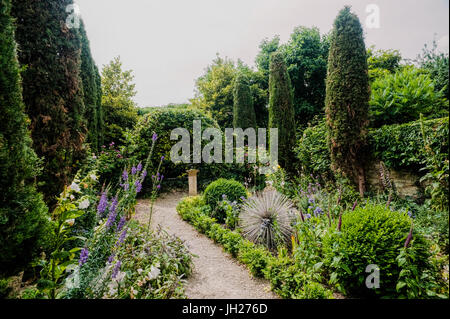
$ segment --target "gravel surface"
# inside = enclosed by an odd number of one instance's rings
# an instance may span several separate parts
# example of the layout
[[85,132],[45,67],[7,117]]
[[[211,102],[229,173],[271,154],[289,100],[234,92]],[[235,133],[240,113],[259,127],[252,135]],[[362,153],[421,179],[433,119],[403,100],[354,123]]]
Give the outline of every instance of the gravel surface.
[[[160,226],[169,233],[177,236],[183,240],[190,251],[198,257],[193,257],[194,269],[193,273],[189,278],[186,284],[186,294],[188,298],[193,299],[274,299],[279,297],[270,291],[270,284],[265,280],[254,278],[245,266],[240,264],[220,247],[211,240],[202,234],[198,233],[191,225],[181,219],[176,211],[176,204],[184,197],[188,194],[177,192],[164,195],[157,200],[154,207],[154,211],[152,219],[152,228],[156,229],[159,224]],[[150,200],[140,200],[137,205],[135,218],[143,223],[148,223],[149,206]]]

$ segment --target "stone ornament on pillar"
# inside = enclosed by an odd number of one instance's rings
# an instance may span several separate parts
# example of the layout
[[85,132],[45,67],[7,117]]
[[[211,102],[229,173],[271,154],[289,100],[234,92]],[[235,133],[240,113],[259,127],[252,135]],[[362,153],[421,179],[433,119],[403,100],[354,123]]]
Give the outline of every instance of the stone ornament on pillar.
[[195,169],[191,169],[187,171],[188,175],[189,192],[189,196],[196,196],[197,194],[197,175],[199,171],[200,170]]

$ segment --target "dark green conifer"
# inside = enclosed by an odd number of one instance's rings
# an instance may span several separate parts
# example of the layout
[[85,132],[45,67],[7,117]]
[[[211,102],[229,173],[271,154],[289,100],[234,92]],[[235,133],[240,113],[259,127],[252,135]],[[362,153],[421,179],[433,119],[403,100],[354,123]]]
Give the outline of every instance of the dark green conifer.
[[102,144],[102,127],[101,90],[101,82],[98,69],[92,57],[89,40],[88,39],[83,21],[81,19],[80,28],[81,41],[82,46],[81,57],[81,71],[80,75],[83,83],[84,100],[85,110],[85,118],[87,122],[87,127],[88,131],[87,140],[90,144],[93,151],[97,151]]
[[370,96],[370,91],[368,75],[367,57],[362,28],[358,17],[350,11],[350,7],[344,7],[339,13],[334,23],[334,27],[331,36],[331,41],[328,64],[328,71],[326,83],[326,116],[329,135],[329,144],[332,162],[332,168],[337,172],[343,173],[358,184],[361,196],[365,190],[365,179],[362,155],[367,133],[368,115],[368,104]]
[[63,189],[64,184],[69,184],[78,163],[85,155],[83,144],[86,134],[86,125],[84,117],[83,87],[80,75],[81,57],[81,38],[79,30],[66,24],[68,17],[66,10],[67,6],[73,4],[73,0],[50,1],[46,0],[37,1],[31,0],[12,0],[12,16],[16,18],[17,22],[16,40],[19,47],[18,55],[20,64],[25,69],[22,73],[23,85],[23,99],[26,107],[26,111],[31,121],[31,131],[33,142],[33,146],[38,156],[45,158],[44,172],[39,181],[45,182],[41,189],[50,203]]
[[37,193],[33,180],[39,171],[39,160],[32,148],[32,143],[28,129],[29,120],[24,111],[20,81],[19,68],[16,51],[13,22],[10,14],[11,0],[0,0],[0,182],[0,276],[13,274],[22,267],[27,265],[38,253],[44,237],[48,223],[47,216],[47,208],[44,203],[41,194]]
[[245,130],[247,128],[256,128],[256,116],[253,104],[253,99],[249,85],[248,79],[243,74],[239,73],[236,77],[234,85],[233,96],[234,103],[233,116],[233,124],[235,128],[241,128]]
[[292,88],[289,75],[282,54],[278,52],[271,53],[270,62],[269,85],[269,128],[278,128],[278,158],[280,166],[287,169],[291,169],[295,159],[293,149],[295,146],[295,114],[293,104],[293,99]]

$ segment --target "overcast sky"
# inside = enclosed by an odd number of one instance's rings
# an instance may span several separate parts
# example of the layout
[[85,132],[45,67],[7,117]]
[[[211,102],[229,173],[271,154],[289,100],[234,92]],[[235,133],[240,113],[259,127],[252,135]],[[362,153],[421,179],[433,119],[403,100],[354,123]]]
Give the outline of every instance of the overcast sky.
[[[296,26],[318,27],[323,34],[329,31],[338,12],[344,5],[349,4],[360,19],[365,30],[366,46],[374,44],[380,49],[399,49],[404,57],[413,58],[420,53],[424,43],[431,43],[434,37],[438,41],[440,49],[448,52],[449,44],[449,0],[229,0],[74,0],[79,6],[85,23],[94,59],[100,68],[114,57],[120,55],[125,68],[134,70],[137,93],[135,100],[142,107],[187,102],[194,94],[195,79],[202,75],[217,53],[235,60],[239,58],[249,65],[254,67],[254,59],[258,52],[258,46],[262,39],[280,35],[282,43],[286,41]],[[369,28],[365,25],[367,17],[366,8],[370,3],[378,5],[380,12],[380,28]]]

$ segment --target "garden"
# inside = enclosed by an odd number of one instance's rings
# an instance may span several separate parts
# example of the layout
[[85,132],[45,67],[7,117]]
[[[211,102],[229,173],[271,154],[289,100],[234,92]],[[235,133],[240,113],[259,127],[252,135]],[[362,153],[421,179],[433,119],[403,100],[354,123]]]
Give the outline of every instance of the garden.
[[[136,94],[133,71],[124,69],[119,56],[99,70],[94,61],[83,21],[78,29],[64,26],[66,8],[73,0],[56,1],[0,0],[0,299],[172,299],[201,298],[369,299],[449,299],[449,119],[448,54],[426,46],[414,62],[403,59],[399,51],[366,47],[361,19],[347,6],[337,13],[331,32],[322,35],[318,28],[296,27],[285,44],[277,37],[262,40],[254,67],[218,56],[196,81],[196,96],[187,103],[141,108],[132,100]],[[277,144],[252,145],[248,134],[244,145],[232,144],[232,154],[226,152],[227,128],[258,129],[278,129]],[[190,137],[188,161],[172,161],[175,129],[185,130]],[[211,141],[204,136],[196,141],[195,121],[201,121],[200,134],[218,130],[221,149],[207,147]],[[196,146],[204,156],[220,151],[232,161],[194,161]],[[194,189],[188,189],[188,171],[197,170]],[[263,160],[276,147],[277,158]]]

